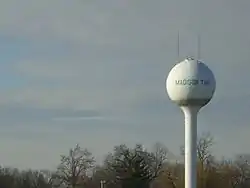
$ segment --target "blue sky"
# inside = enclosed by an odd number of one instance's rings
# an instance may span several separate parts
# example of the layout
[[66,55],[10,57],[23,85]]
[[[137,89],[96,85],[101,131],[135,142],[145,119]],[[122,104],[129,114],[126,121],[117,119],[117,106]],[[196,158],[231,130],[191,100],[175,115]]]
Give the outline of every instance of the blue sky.
[[100,162],[105,154],[118,144],[125,143],[131,146],[136,143],[141,143],[150,148],[157,141],[164,143],[177,156],[184,139],[183,113],[169,100],[165,90],[165,79],[172,66],[178,61],[176,49],[177,32],[180,32],[180,60],[189,55],[196,55],[197,47],[197,32],[201,37],[201,58],[213,71],[217,80],[217,89],[212,102],[200,112],[198,133],[209,131],[215,138],[214,155],[232,157],[237,154],[250,152],[249,137],[249,103],[250,88],[248,83],[250,66],[250,27],[248,23],[250,2],[246,0],[218,0],[202,1],[190,0],[186,1],[176,0],[104,0],[70,0],[37,1],[27,0],[6,0],[1,3],[0,12],[0,128],[1,164],[25,168],[55,168],[59,161],[61,154],[67,153],[69,148],[74,146],[78,143],[83,147],[89,148]]

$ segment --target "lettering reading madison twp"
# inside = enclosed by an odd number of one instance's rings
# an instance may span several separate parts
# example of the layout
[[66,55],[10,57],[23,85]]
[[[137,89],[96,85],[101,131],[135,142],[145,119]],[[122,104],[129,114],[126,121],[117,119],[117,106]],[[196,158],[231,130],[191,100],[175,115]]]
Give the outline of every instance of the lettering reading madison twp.
[[183,79],[181,80],[175,80],[175,84],[178,85],[199,85],[197,84],[205,85],[209,85],[209,80],[204,80],[200,79],[202,80],[194,79]]

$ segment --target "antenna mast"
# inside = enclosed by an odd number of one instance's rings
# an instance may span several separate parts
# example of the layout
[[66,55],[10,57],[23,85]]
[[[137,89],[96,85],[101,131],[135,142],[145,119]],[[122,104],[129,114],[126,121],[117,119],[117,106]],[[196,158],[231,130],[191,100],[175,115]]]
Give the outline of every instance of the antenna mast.
[[200,60],[200,34],[198,34],[197,43],[197,59]]
[[178,30],[177,41],[177,61],[179,61],[180,51],[180,47],[179,42],[180,44],[180,40],[179,37],[180,39],[179,32]]

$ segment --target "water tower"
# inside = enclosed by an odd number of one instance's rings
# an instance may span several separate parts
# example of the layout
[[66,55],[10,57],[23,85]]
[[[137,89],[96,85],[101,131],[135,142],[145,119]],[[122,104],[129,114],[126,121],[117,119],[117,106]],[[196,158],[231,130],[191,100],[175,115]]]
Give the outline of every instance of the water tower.
[[170,72],[167,78],[166,83],[166,88],[170,99],[175,103],[179,105],[184,114],[185,118],[185,188],[196,188],[196,176],[197,153],[196,149],[197,143],[197,116],[200,109],[204,106],[209,103],[212,98],[215,91],[216,85],[215,77],[210,69],[203,63],[193,58],[186,58],[185,60],[175,65]]

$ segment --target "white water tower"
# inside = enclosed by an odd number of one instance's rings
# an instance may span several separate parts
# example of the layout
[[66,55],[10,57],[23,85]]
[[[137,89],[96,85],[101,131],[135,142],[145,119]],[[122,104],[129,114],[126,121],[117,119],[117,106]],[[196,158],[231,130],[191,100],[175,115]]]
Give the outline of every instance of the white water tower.
[[185,118],[185,188],[196,188],[197,175],[196,173],[197,153],[196,149],[197,143],[197,116],[200,109],[208,103],[212,98],[215,91],[216,85],[215,77],[212,72],[205,64],[200,61],[196,60],[192,58],[188,58],[183,61],[175,65],[170,72],[166,81],[166,88],[170,99],[178,105],[179,105],[184,114]]

